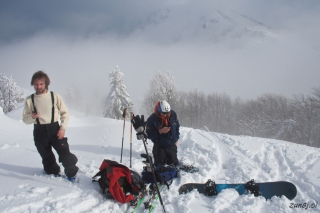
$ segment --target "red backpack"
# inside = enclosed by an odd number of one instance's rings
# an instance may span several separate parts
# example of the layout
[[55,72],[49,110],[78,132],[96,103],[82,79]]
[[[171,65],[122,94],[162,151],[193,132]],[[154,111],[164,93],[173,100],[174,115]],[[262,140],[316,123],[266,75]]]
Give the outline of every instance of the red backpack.
[[[107,198],[114,199],[121,203],[126,203],[134,200],[134,195],[138,195],[140,191],[144,188],[144,183],[138,173],[121,164],[117,163],[117,162],[105,159],[102,163],[99,169],[100,170],[93,178],[93,182],[99,182],[99,184]],[[99,176],[101,177],[97,180],[95,178]]]

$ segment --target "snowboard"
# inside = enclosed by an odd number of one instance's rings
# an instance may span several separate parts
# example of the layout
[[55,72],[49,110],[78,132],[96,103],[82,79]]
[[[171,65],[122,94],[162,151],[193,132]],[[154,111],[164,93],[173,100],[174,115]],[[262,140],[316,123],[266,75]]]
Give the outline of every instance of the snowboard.
[[182,185],[179,189],[179,194],[187,193],[195,189],[197,189],[199,193],[204,194],[207,196],[211,196],[219,194],[222,190],[232,188],[236,190],[240,195],[247,194],[253,194],[256,196],[262,196],[266,198],[266,199],[270,199],[274,196],[286,196],[290,200],[294,199],[297,194],[297,190],[295,185],[289,182],[284,181],[270,182],[266,182],[256,183],[252,180],[246,183],[240,184],[215,184],[213,181],[209,180],[205,183],[189,183]]

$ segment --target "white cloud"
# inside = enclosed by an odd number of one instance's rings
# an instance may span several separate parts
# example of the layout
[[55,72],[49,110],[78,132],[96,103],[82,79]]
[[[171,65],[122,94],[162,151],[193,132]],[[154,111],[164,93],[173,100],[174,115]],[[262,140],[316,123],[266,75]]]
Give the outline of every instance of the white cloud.
[[[220,3],[216,1],[183,1],[172,3],[168,1],[129,1],[119,1],[111,3],[99,2],[95,4],[80,1],[75,7],[69,2],[51,3],[51,7],[43,3],[39,3],[38,7],[30,10],[22,9],[26,3],[21,3],[21,16],[26,19],[1,15],[2,25],[5,16],[10,24],[16,21],[18,30],[13,27],[9,31],[20,40],[2,39],[0,51],[0,72],[13,76],[21,86],[29,88],[32,74],[38,70],[44,70],[52,79],[51,89],[61,93],[73,84],[78,84],[82,89],[96,90],[107,95],[109,89],[108,74],[117,64],[125,75],[123,80],[133,101],[138,105],[151,77],[159,70],[164,71],[169,70],[173,72],[180,90],[189,90],[197,88],[206,92],[225,92],[233,97],[252,98],[267,92],[274,92],[289,95],[301,92],[305,93],[313,86],[319,83],[319,51],[314,47],[320,47],[317,35],[318,31],[305,35],[301,31],[310,32],[317,22],[318,15],[314,12],[316,7],[298,7],[301,3],[297,2],[288,8],[288,1],[275,2],[237,1]],[[25,30],[21,25],[31,26],[32,31],[22,35]],[[32,18],[32,13],[40,11],[36,16]],[[7,7],[17,13],[12,5]],[[308,9],[313,15],[308,16]],[[311,23],[307,27],[305,23]]]

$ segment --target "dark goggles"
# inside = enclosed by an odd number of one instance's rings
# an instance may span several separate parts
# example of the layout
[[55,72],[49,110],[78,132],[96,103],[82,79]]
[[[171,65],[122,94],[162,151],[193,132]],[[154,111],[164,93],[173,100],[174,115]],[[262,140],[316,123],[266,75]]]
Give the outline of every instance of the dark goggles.
[[163,114],[167,115],[171,112],[160,112]]

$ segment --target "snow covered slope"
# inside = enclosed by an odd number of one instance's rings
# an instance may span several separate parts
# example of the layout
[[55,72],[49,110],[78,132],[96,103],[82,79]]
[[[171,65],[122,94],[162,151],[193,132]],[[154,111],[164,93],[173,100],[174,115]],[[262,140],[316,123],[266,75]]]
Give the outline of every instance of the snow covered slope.
[[[256,21],[249,17],[240,14],[234,11],[224,8],[212,8],[212,4],[207,7],[202,5],[202,9],[198,10],[200,5],[196,2],[190,3],[188,4],[194,4],[194,8],[198,8],[195,10],[191,10],[181,7],[166,8],[155,12],[146,19],[139,22],[132,30],[132,34],[141,36],[141,31],[144,32],[143,36],[151,36],[157,40],[166,43],[172,43],[180,41],[184,41],[191,42],[195,40],[204,42],[208,44],[212,43],[216,44],[222,41],[224,46],[225,44],[231,42],[233,43],[232,47],[237,47],[233,45],[262,43],[266,41],[272,41],[278,37],[274,30],[260,22]],[[164,37],[163,32],[167,32]],[[186,17],[186,12],[189,15]]]
[[[233,136],[181,127],[181,135],[178,146],[178,157],[184,164],[192,164],[200,168],[200,172],[196,174],[182,173],[173,183],[169,190],[163,191],[163,199],[167,212],[263,212],[301,212],[302,208],[291,208],[292,204],[316,203],[320,201],[320,150],[287,142],[275,140],[242,136]],[[0,113],[0,181],[1,185],[0,196],[0,212],[123,212],[127,206],[105,198],[101,193],[98,184],[91,182],[91,177],[96,173],[103,159],[120,160],[122,131],[123,122],[99,117],[77,117],[71,116],[69,127],[66,132],[71,150],[79,159],[78,165],[80,169],[79,173],[80,183],[74,184],[64,179],[43,174],[41,159],[33,144],[32,125],[26,125],[21,122],[8,117]],[[244,182],[254,179],[258,182],[265,181],[278,181],[283,180],[292,182],[297,186],[298,192],[297,196],[292,202],[284,197],[275,197],[267,201],[263,198],[257,198],[250,195],[238,195],[236,191],[231,189],[224,191],[216,197],[206,197],[194,191],[188,194],[178,195],[178,188],[183,184],[189,182],[205,182],[208,178],[220,183],[229,183]],[[143,143],[133,138],[133,169],[141,173],[143,165],[139,154],[144,152]],[[126,122],[124,156],[123,163],[129,167],[129,149],[130,123]],[[320,206],[308,209],[308,212],[320,212]],[[156,207],[155,212],[163,212],[160,204]],[[151,141],[148,146],[151,153],[152,145]]]

